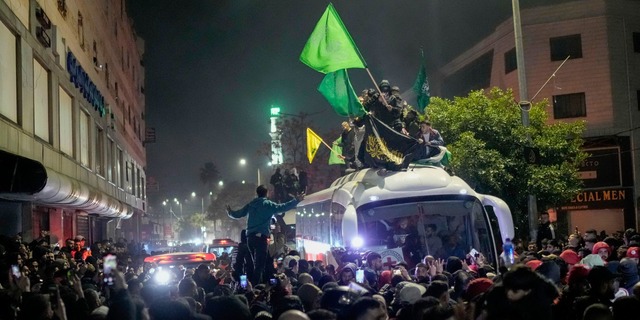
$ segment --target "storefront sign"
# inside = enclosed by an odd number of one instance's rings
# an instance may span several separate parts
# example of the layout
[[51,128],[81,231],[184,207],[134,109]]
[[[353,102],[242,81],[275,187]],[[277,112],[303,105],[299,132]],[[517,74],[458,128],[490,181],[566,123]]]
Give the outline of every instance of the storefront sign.
[[96,111],[98,111],[101,117],[105,115],[105,107],[104,98],[96,86],[91,80],[88,75],[79,63],[71,51],[67,52],[67,70],[70,76],[70,80],[80,91],[85,99],[93,106]]
[[580,178],[583,182],[585,188],[597,188],[621,186],[620,155],[620,151],[618,147],[608,147],[610,148],[592,149],[583,150],[591,155],[580,165],[578,173]]
[[569,204],[561,206],[561,210],[578,210],[597,209],[618,207],[622,208],[626,202],[633,201],[633,188],[616,188],[614,189],[588,190],[581,191],[577,196],[573,198]]

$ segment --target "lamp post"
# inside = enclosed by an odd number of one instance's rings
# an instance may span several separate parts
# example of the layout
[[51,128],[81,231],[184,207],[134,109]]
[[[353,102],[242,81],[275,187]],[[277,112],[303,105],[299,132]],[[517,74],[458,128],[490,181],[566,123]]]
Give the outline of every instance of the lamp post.
[[[525,70],[525,65],[522,32],[520,14],[519,0],[512,0],[513,19],[517,68],[518,73],[519,91],[522,123],[525,128],[529,127],[530,122],[529,117],[530,102],[528,101],[527,82]],[[537,235],[536,231],[537,221],[537,201],[536,196],[530,192],[528,196],[528,219],[530,240],[531,239],[535,241]],[[531,144],[531,135],[527,129],[527,140],[530,146]]]
[[[257,169],[257,185],[261,185],[262,184],[262,180],[260,166],[259,166],[255,169]],[[245,167],[247,163],[246,159],[242,158],[239,161],[240,166]],[[272,162],[268,162],[268,164],[267,164],[269,167],[272,166]],[[245,181],[246,180],[242,180],[243,185]]]
[[[204,198],[203,196],[199,197],[201,198],[201,212],[202,214],[206,213],[204,211]],[[197,196],[196,192],[192,192],[191,195],[192,198],[195,198]]]

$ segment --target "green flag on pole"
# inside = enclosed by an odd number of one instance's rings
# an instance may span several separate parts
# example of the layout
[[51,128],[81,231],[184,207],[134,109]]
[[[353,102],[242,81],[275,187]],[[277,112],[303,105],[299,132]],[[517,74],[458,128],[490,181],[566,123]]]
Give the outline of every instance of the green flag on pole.
[[318,91],[322,94],[337,113],[342,116],[362,116],[364,113],[364,109],[357,96],[349,80],[348,74],[346,69],[342,69],[326,74],[326,75],[318,87]]
[[421,48],[421,66],[414,84],[413,89],[417,96],[417,104],[420,111],[424,112],[424,110],[430,103],[429,83],[427,78],[426,69],[424,61],[424,54]]
[[340,69],[355,68],[366,68],[366,64],[360,54],[353,40],[345,27],[333,5],[330,3],[315,27],[300,56],[300,60],[307,65],[318,72],[327,73],[333,72]]
[[340,137],[332,143],[332,148],[333,152],[330,152],[330,157],[329,155],[328,163],[329,165],[340,164],[345,164],[344,160],[337,156],[342,154],[342,147],[340,146],[341,142],[341,137]]

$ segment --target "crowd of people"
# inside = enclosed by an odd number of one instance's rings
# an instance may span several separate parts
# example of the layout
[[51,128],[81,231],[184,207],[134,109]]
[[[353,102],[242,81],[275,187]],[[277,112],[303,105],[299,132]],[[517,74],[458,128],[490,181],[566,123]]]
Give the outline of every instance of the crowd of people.
[[[640,303],[640,288],[638,272],[638,261],[640,257],[640,236],[632,229],[609,236],[592,230],[569,235],[566,239],[542,239],[540,243],[515,241],[515,264],[507,268],[503,265],[496,269],[476,257],[438,259],[427,255],[412,269],[403,261],[392,267],[384,267],[380,254],[371,252],[339,259],[339,266],[319,261],[307,261],[297,251],[286,249],[269,256],[274,267],[263,277],[243,281],[244,267],[236,262],[201,264],[194,268],[180,266],[174,269],[173,280],[162,284],[153,281],[152,272],[157,266],[142,264],[146,254],[139,245],[121,239],[117,241],[105,240],[88,245],[82,235],[65,241],[64,247],[49,244],[47,235],[26,244],[19,235],[0,238],[0,319],[340,319],[617,319],[635,319]],[[109,277],[104,276],[106,255],[116,256],[118,264]],[[234,273],[234,267],[243,271]]]
[[[89,251],[81,236],[66,241],[64,247],[50,246],[43,237],[30,243],[22,242],[20,236],[2,237],[2,271],[0,305],[2,319],[234,319],[555,319],[633,319],[639,304],[638,266],[640,237],[632,230],[604,238],[592,229],[583,234],[573,233],[563,243],[557,239],[541,241],[541,249],[534,241],[526,245],[516,240],[516,264],[507,269],[503,266],[497,271],[491,266],[482,264],[482,259],[450,257],[445,260],[427,256],[412,269],[402,262],[391,268],[383,267],[381,256],[375,252],[370,252],[359,259],[341,259],[338,266],[328,265],[321,261],[306,261],[294,250],[273,256],[273,273],[254,283],[241,281],[242,274],[233,272],[233,263],[202,264],[194,268],[176,268],[175,281],[160,285],[153,281],[150,272],[154,266],[143,267],[144,252],[137,245],[123,241],[103,241],[92,244]],[[104,257],[109,254],[117,256],[118,268],[113,273],[113,283],[104,280]]]

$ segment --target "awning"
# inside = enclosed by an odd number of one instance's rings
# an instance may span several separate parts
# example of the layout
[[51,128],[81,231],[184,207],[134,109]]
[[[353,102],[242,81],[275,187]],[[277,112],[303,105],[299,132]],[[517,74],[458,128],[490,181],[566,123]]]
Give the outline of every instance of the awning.
[[39,204],[80,210],[106,217],[123,218],[130,218],[134,211],[133,207],[114,198],[85,183],[79,181],[44,166],[40,162],[0,150],[0,198],[16,201],[29,201]]

